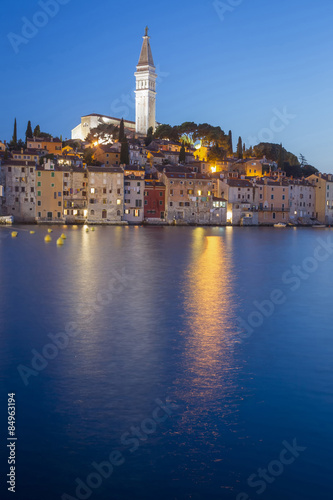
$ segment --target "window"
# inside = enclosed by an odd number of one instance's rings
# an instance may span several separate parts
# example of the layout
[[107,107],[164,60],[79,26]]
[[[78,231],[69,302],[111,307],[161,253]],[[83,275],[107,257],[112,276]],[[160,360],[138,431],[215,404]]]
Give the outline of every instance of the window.
[[11,172],[11,167],[8,167],[8,172]]
[[117,210],[117,216],[120,216],[121,214],[120,210]]
[[57,197],[57,193],[55,191],[54,193],[54,199],[58,198]]
[[37,196],[41,196],[41,191],[37,191]]
[[58,219],[59,218],[61,217],[61,213],[59,211],[57,214]]
[[91,215],[95,215],[95,211],[93,210],[90,211]]
[[32,168],[30,168],[30,173],[33,173],[34,169]]
[[91,194],[95,194],[95,188],[91,188],[90,191]]
[[104,210],[102,212],[102,218],[105,219],[107,218],[107,212],[108,211]]
[[274,195],[271,195],[271,200],[275,199],[274,198]]
[[38,217],[41,217],[41,212],[38,212]]
[[169,204],[171,208],[173,206],[173,202],[171,202]]
[[161,198],[163,196],[163,192],[161,192],[159,194]]
[[30,190],[32,192],[34,192],[34,187],[31,187]]
[[[144,203],[146,205],[148,205],[148,200],[145,200]],[[161,203],[161,202],[160,201],[160,203]]]
[[107,191],[106,188],[103,188],[103,194],[106,194]]
[[38,200],[37,205],[40,206],[41,206],[41,202],[42,201]]
[[183,190],[180,190],[180,195],[183,196],[184,192]]
[[59,207],[61,207],[61,201],[59,201],[58,204]]
[[53,182],[51,185],[51,187],[54,187],[55,186]]
[[142,205],[142,200],[136,200],[135,206],[137,207],[141,207]]
[[25,169],[23,166],[21,169],[22,174],[23,173],[25,173]]
[[200,196],[202,195],[202,191],[200,190],[198,190],[197,195]]
[[163,206],[161,205],[163,205],[163,201],[161,200],[159,201],[159,205]]
[[51,172],[51,177],[55,177],[55,173],[53,172]]
[[173,195],[173,189],[170,189],[170,195]]
[[121,205],[121,199],[117,199],[117,205]]
[[117,194],[120,195],[121,193],[121,189],[119,188],[117,188]]

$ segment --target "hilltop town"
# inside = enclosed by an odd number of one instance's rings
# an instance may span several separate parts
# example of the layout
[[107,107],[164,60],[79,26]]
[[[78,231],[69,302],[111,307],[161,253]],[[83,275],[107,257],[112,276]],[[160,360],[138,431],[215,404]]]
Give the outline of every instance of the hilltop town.
[[203,124],[199,125],[189,122],[174,127],[156,122],[156,73],[148,33],[146,28],[136,73],[136,122],[93,113],[82,117],[80,124],[73,129],[71,139],[65,140],[40,131],[39,125],[33,131],[29,120],[24,141],[17,139],[16,119],[12,140],[0,142],[0,220],[22,223],[101,224],[143,224],[258,225],[290,224],[297,225],[333,224],[333,177],[319,172],[278,145],[262,143],[247,150],[239,137],[236,152],[233,147],[231,130],[227,136],[221,128]]

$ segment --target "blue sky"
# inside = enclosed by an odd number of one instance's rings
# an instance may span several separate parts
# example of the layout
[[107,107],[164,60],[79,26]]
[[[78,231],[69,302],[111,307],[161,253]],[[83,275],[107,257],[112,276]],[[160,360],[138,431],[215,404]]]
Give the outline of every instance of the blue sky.
[[[178,124],[186,121],[205,122],[221,126],[225,131],[232,130],[235,144],[240,134],[247,145],[262,140],[280,143],[296,155],[303,154],[309,162],[324,172],[333,172],[333,160],[331,156],[333,98],[332,36],[333,4],[328,0],[283,0],[272,2],[266,0],[174,1],[163,2],[131,1],[122,2],[74,0],[49,0],[54,15],[41,15],[43,1],[17,0],[2,5],[0,24],[1,81],[2,95],[0,122],[0,139],[11,139],[14,117],[18,122],[18,134],[23,138],[28,119],[44,131],[70,138],[70,129],[79,123],[81,115],[95,112],[134,120],[134,72],[139,56],[145,25],[149,25],[153,55],[158,74],[157,120],[163,123]],[[27,35],[24,31],[27,20],[40,26],[31,28]]]

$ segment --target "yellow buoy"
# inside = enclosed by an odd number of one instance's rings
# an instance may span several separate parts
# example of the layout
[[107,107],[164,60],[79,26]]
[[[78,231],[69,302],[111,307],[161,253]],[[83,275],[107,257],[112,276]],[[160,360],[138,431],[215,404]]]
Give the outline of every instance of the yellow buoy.
[[52,238],[48,235],[46,235],[44,239],[45,243],[46,241],[47,243],[52,241]]
[[68,237],[63,233],[62,232],[61,238],[64,240]]
[[30,231],[30,234],[35,234],[35,231]]
[[93,227],[92,226],[91,231],[95,231],[95,228]]
[[86,232],[89,232],[89,228],[86,228]]
[[11,236],[14,237],[12,238],[17,237],[18,233],[19,232],[13,231],[11,234]]
[[48,233],[52,233],[54,231],[52,229],[48,229]]
[[63,245],[64,243],[64,241],[62,237],[60,237],[61,238],[58,238],[56,243],[58,244],[56,245]]

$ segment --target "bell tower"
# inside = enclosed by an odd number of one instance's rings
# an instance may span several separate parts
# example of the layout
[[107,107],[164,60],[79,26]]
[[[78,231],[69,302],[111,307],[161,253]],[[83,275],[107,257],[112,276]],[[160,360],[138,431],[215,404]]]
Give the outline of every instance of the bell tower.
[[148,33],[148,27],[146,27],[140,56],[135,75],[136,79],[135,102],[136,100],[136,132],[140,134],[147,135],[147,131],[151,126],[155,132],[156,124],[156,80],[157,76],[155,72],[155,68],[150,45]]

